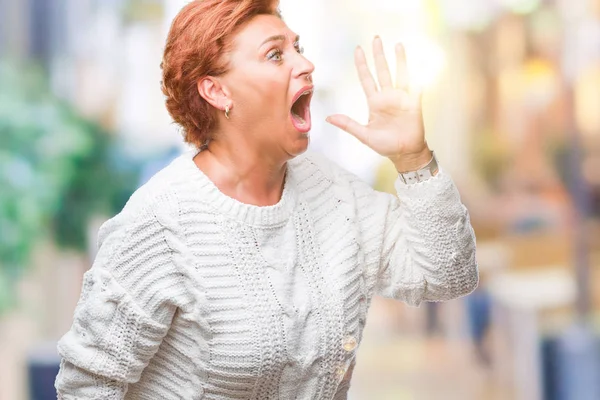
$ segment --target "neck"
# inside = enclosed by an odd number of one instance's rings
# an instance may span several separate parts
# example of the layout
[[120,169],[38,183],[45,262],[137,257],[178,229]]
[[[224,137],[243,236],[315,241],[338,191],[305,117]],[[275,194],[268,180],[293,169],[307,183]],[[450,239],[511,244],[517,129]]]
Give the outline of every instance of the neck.
[[250,146],[246,143],[235,143],[225,140],[212,140],[207,147],[194,158],[194,162],[211,180],[221,192],[243,203],[261,206],[273,205],[279,202],[283,191],[287,161],[270,159],[268,151],[261,151]]

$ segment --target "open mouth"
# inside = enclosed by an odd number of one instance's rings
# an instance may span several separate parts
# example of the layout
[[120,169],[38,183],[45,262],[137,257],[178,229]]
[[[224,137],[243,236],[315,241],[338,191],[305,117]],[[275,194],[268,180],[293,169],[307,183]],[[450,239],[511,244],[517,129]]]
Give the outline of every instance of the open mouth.
[[310,107],[310,103],[312,96],[313,92],[313,88],[304,88],[296,95],[296,99],[293,103],[291,109],[291,117],[292,123],[297,130],[301,132],[307,132],[311,129]]

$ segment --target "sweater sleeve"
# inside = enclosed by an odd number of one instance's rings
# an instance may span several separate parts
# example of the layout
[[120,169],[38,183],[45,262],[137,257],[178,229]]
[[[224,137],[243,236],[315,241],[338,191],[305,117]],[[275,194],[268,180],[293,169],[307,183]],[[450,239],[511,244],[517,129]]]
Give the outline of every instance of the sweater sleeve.
[[362,198],[373,204],[381,204],[380,210],[384,212],[382,238],[377,242],[379,258],[376,271],[375,292],[382,296],[401,300],[412,306],[419,306],[422,301],[443,301],[453,299],[470,293],[478,286],[478,272],[475,254],[476,249],[474,232],[471,226],[467,209],[462,203],[457,189],[449,175],[442,168],[436,176],[424,182],[406,185],[397,178],[395,185],[398,197],[374,191]]
[[156,352],[168,330],[176,308],[165,293],[168,288],[177,287],[178,274],[172,265],[171,251],[163,235],[163,227],[153,210],[131,211],[128,205],[122,212],[101,227],[99,235],[100,248],[91,268],[85,273],[80,297],[76,307],[71,328],[58,342],[58,351],[62,358],[55,384],[59,399],[124,399],[128,385],[139,380],[144,369]]

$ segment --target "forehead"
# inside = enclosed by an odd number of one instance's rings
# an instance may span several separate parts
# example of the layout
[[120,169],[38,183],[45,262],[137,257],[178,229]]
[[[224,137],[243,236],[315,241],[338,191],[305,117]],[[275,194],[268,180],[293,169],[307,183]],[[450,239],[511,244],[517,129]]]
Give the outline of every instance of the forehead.
[[239,48],[250,46],[256,49],[268,38],[277,35],[282,35],[286,36],[288,40],[292,41],[296,38],[296,34],[288,28],[281,18],[273,15],[257,15],[244,25],[236,34],[233,41],[234,47]]

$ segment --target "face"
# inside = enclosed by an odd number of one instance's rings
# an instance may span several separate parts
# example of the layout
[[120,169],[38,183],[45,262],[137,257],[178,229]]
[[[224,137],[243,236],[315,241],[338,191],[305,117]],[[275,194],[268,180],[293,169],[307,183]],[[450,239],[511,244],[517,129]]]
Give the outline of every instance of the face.
[[250,135],[253,143],[260,145],[262,149],[277,152],[287,157],[293,157],[305,151],[308,145],[311,126],[310,103],[313,89],[312,80],[313,64],[302,55],[303,51],[297,35],[290,30],[280,18],[270,15],[259,15],[243,26],[233,40],[233,48],[229,56],[230,70],[220,78],[224,87],[228,89],[232,107],[237,122],[243,124],[245,134]]

